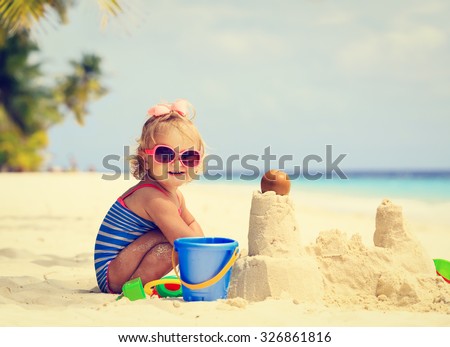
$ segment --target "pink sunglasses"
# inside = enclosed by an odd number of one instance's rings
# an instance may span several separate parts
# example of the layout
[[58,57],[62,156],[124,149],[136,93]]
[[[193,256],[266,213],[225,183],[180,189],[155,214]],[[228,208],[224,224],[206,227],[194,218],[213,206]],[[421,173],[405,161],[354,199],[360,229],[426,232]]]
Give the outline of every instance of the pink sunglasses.
[[[174,162],[176,157],[176,151],[172,147],[165,145],[157,145],[152,149],[145,149],[144,152],[149,155],[152,155],[154,160],[159,163],[168,164]],[[201,154],[198,150],[187,149],[178,154],[181,161],[182,165],[189,168],[196,167],[200,164],[201,158]]]

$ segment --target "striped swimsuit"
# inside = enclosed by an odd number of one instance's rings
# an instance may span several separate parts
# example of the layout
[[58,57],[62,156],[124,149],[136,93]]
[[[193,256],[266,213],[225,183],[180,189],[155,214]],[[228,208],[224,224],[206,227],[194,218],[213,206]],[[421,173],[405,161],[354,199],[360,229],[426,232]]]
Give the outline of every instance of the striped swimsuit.
[[[125,195],[118,198],[108,211],[99,229],[95,244],[94,260],[97,282],[101,291],[105,293],[113,293],[108,284],[108,270],[110,262],[115,259],[119,252],[145,233],[159,229],[155,223],[149,220],[143,218],[131,211],[125,204],[124,199],[130,195],[138,189],[145,187],[151,187],[159,190],[164,193],[162,189],[152,184],[143,184],[133,189]],[[180,215],[182,210],[179,210]]]

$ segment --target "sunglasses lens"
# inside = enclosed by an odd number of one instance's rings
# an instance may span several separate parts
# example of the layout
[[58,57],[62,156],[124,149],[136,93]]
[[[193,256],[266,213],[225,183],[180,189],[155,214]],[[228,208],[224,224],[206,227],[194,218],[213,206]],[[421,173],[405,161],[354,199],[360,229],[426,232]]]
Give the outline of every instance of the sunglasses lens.
[[199,165],[201,157],[199,152],[194,150],[187,150],[181,155],[181,159],[184,165],[188,167],[194,167]]
[[169,163],[174,160],[175,156],[175,153],[171,148],[163,146],[161,146],[157,148],[155,152],[155,160],[160,163]]

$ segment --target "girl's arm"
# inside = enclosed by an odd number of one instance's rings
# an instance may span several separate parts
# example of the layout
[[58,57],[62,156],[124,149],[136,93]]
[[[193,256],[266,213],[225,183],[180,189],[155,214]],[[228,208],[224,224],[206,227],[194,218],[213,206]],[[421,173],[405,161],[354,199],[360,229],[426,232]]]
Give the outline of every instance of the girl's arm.
[[189,223],[189,227],[196,233],[201,234],[201,236],[204,236],[203,232],[200,225],[199,225],[197,221],[194,220],[190,225]]
[[185,204],[185,200],[183,195],[179,191],[179,195],[181,203],[181,207],[182,211],[181,216],[186,223],[193,231],[194,232],[198,234],[201,234],[201,236],[204,236],[203,232],[200,225],[199,224],[195,219],[194,217],[187,208]]
[[170,243],[173,245],[174,240],[181,237],[187,237],[204,236],[202,230],[194,220],[191,221],[191,227],[187,224],[182,215],[179,214],[177,206],[165,196],[162,194],[155,194],[157,195],[147,199],[144,203],[145,209],[150,218],[158,227]]

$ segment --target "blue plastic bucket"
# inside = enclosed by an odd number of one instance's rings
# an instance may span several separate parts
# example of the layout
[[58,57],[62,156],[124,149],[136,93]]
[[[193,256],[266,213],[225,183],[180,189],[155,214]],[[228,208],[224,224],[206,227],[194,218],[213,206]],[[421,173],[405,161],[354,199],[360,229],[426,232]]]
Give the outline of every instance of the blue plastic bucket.
[[[185,238],[180,238],[174,241],[174,249],[178,254],[181,281],[190,284],[198,284],[210,280],[222,270],[233,256],[238,246],[238,242],[229,238],[215,237],[187,237]],[[226,298],[230,281],[232,268],[230,268],[221,279],[214,284],[200,289],[191,289],[182,284],[183,299],[186,301],[212,301]]]

